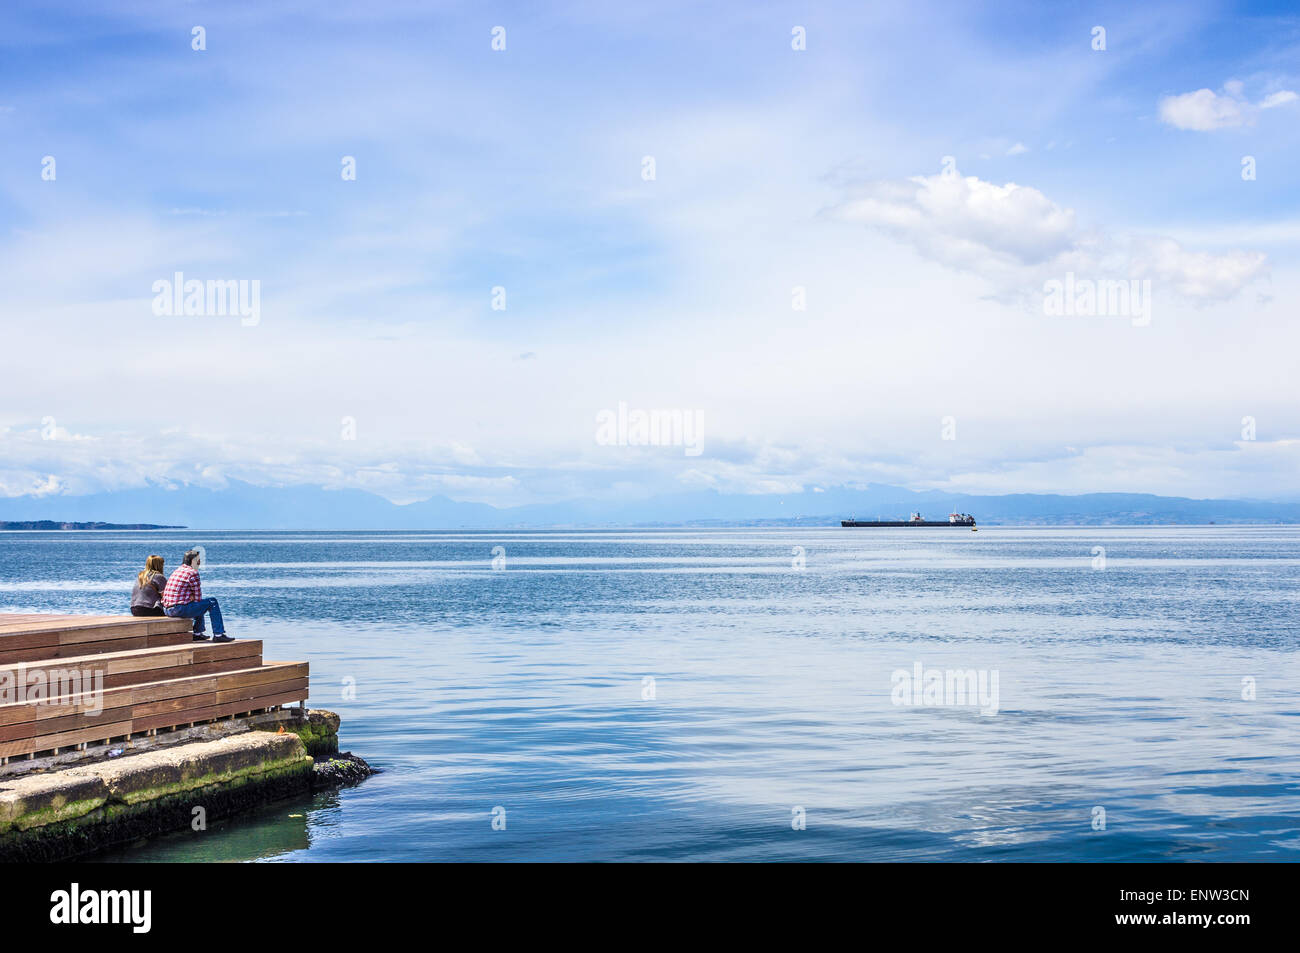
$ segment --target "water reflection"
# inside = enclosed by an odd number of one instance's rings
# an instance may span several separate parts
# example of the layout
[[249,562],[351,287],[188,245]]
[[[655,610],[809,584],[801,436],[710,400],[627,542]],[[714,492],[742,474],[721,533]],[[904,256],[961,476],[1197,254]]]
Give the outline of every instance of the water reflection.
[[305,798],[278,802],[235,817],[210,821],[206,830],[168,833],[88,858],[91,862],[186,862],[201,858],[205,862],[238,862],[267,861],[310,849],[318,827],[331,825],[331,815],[337,813],[339,806],[339,792],[327,791]]

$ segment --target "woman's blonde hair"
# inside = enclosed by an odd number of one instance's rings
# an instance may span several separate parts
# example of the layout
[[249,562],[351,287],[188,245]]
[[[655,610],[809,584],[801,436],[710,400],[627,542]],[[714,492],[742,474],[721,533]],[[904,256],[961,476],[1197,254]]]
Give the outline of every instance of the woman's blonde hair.
[[144,586],[150,576],[156,573],[161,575],[164,565],[164,561],[162,557],[158,555],[149,555],[146,560],[145,569],[138,574],[138,584]]

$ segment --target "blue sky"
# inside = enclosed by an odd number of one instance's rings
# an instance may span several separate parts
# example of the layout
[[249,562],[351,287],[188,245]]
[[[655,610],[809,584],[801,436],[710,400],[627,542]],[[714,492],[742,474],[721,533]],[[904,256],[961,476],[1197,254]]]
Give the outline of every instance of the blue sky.
[[[1294,497],[1300,430],[1295,398],[1300,119],[1300,16],[1282,4],[1050,5],[666,3],[447,4],[379,1],[340,9],[309,3],[8,3],[0,14],[0,268],[7,373],[0,382],[0,495],[79,493],[159,482],[358,486],[403,502],[436,493],[505,505],[588,495],[645,495],[687,488],[755,492],[870,482],[977,492],[1130,490],[1187,495]],[[260,316],[251,326],[229,316],[155,316],[152,284],[179,271],[189,278],[260,281]],[[1151,283],[1150,321],[1044,314],[1043,288],[1064,275]],[[619,405],[699,413],[705,438],[698,456],[674,446],[609,446],[595,439],[597,415]],[[340,177],[343,156],[356,158],[356,181]],[[492,50],[492,27],[505,27],[506,49]],[[806,50],[791,49],[793,27],[805,28]],[[206,50],[192,50],[193,27],[204,27]],[[1093,50],[1093,27],[1105,27],[1106,50]],[[1242,157],[1253,156],[1256,178],[1242,180]]]

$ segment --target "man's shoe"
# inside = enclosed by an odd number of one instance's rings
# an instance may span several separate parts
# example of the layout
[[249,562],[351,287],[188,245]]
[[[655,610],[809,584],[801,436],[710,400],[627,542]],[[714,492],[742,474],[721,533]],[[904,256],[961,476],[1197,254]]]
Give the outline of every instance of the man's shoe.
[[216,643],[227,643],[235,641],[235,639],[223,633],[214,637],[212,641]]
[[205,642],[210,640],[210,637],[205,634],[194,633],[193,637],[193,641],[200,642]]

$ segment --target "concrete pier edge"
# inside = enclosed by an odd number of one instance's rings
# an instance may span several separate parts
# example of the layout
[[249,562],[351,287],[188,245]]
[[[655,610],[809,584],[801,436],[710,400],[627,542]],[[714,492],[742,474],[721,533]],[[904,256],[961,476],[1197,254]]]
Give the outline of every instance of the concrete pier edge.
[[158,745],[151,750],[137,750],[124,757],[0,776],[0,862],[63,860],[164,832],[187,829],[282,799],[308,794],[312,790],[316,757],[328,760],[338,749],[339,715],[316,709],[302,714],[290,709],[241,724],[222,722],[219,736]]

